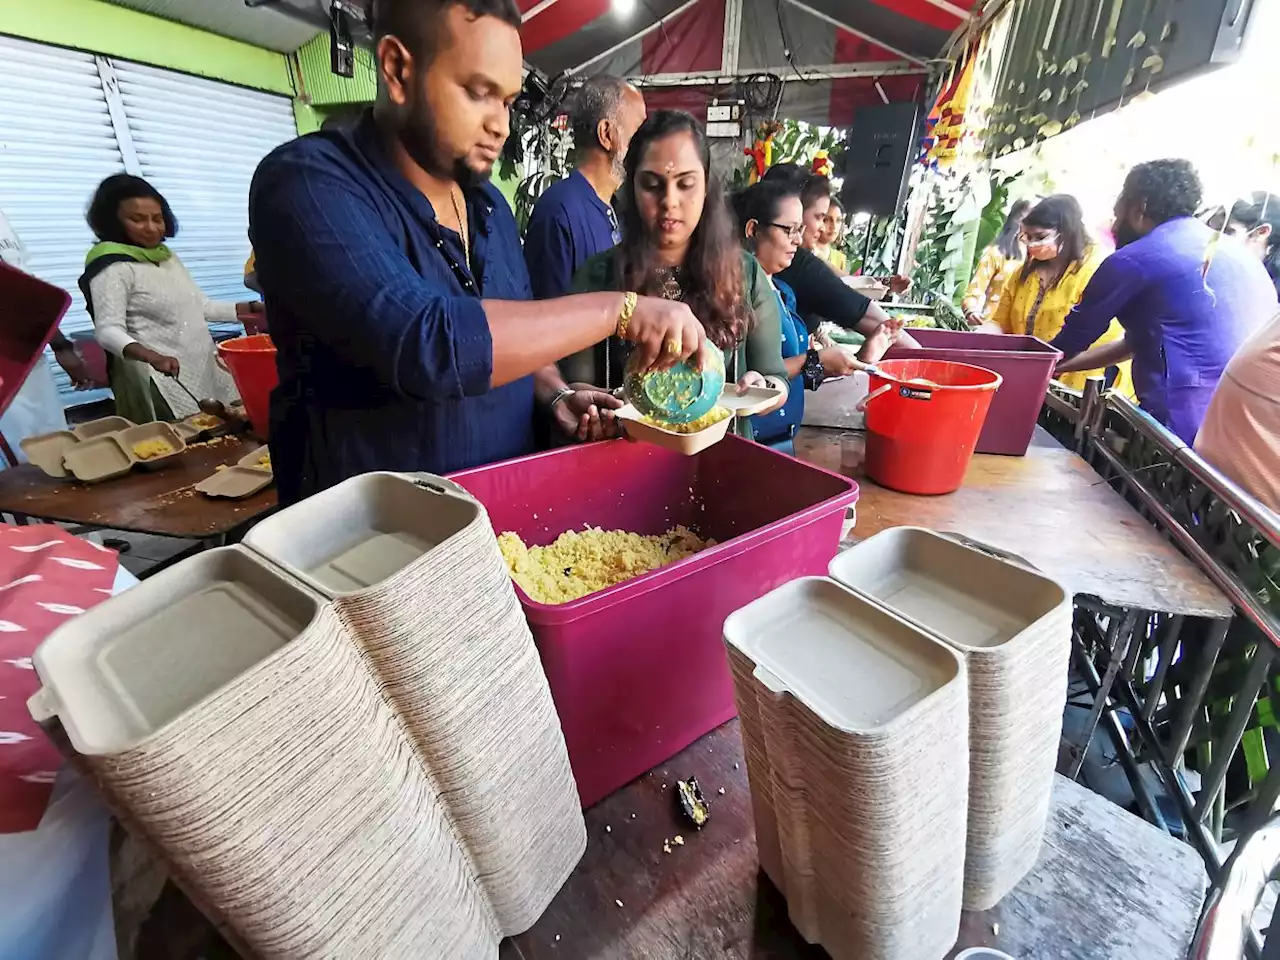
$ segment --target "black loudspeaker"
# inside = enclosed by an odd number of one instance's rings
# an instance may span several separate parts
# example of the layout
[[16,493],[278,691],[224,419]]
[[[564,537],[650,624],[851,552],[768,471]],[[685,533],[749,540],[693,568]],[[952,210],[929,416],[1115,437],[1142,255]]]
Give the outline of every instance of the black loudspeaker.
[[899,216],[905,203],[911,161],[915,158],[918,141],[919,103],[892,103],[858,108],[848,137],[840,175],[843,179],[841,198],[847,214],[866,213],[876,216]]

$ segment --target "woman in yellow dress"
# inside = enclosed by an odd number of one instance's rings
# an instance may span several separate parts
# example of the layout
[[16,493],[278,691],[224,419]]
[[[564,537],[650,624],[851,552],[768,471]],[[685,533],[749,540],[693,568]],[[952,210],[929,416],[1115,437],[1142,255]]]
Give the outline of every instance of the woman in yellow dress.
[[[1046,342],[1053,340],[1063,327],[1066,317],[1079,301],[1092,276],[1106,256],[1106,252],[1091,242],[1084,225],[1082,210],[1073,196],[1061,194],[1046,198],[1028,212],[1022,223],[1021,238],[1027,253],[1025,263],[1008,277],[993,318],[994,324],[1002,333],[1034,336]],[[1129,361],[1120,365],[1111,387],[1133,397]],[[1107,371],[1094,370],[1063,375],[1060,379],[1066,386],[1080,390],[1089,376],[1105,376]],[[1114,319],[1109,329],[1096,343],[1107,343],[1124,337],[1123,328]]]

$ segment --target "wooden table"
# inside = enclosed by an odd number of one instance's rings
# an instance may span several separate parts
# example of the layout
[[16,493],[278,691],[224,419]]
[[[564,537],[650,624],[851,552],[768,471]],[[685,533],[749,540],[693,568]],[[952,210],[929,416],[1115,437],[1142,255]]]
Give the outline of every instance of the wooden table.
[[244,527],[278,505],[274,484],[243,501],[207,497],[192,488],[213,473],[219,464],[232,464],[262,443],[233,437],[222,437],[200,446],[189,447],[174,463],[150,472],[139,468],[121,478],[90,485],[67,479],[54,479],[29,463],[0,472],[0,513],[11,513],[20,520],[32,519],[205,541],[218,541],[235,535]]
[[[1206,576],[1100,478],[1087,463],[1039,428],[1025,457],[975,455],[960,490],[945,496],[923,497],[887,490],[857,472],[860,489],[854,535],[861,540],[893,526],[915,525],[963,535],[1023,557],[1077,595],[1093,596],[1112,606],[1224,620],[1235,613],[1228,599]],[[803,427],[795,439],[797,457],[834,472],[856,473],[841,466],[841,437],[856,446],[863,435],[843,430]]]
[[[503,944],[502,958],[531,960],[663,960],[824,958],[827,953],[803,942],[787,917],[785,901],[758,869],[750,796],[736,719],[709,734],[666,763],[587,811],[588,849],[579,866],[532,930]],[[992,911],[965,914],[956,950],[982,945],[995,947],[1021,960],[1182,960],[1192,938],[1206,884],[1203,862],[1189,847],[1071,781],[1058,776],[1043,853],[1034,870]],[[696,774],[713,805],[711,819],[700,833],[679,818],[672,792],[676,779]],[[664,853],[663,843],[678,835],[686,842]]]

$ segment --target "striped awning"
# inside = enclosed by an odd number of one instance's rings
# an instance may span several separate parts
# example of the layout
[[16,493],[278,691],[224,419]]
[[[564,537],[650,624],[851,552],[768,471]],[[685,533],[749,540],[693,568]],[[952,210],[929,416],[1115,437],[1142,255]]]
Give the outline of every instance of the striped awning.
[[651,106],[675,106],[703,113],[710,93],[733,82],[767,74],[784,81],[780,115],[835,125],[849,124],[856,107],[864,104],[921,99],[931,63],[936,63],[954,36],[968,25],[981,0],[628,0],[518,0],[525,17],[523,35],[526,58],[552,76],[565,70],[584,77],[604,72],[628,77],[642,87]]

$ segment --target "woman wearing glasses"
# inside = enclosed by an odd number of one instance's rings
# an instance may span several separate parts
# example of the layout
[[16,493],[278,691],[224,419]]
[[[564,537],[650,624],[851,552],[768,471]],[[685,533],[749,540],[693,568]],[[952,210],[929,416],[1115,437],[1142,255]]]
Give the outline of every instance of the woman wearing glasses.
[[[735,195],[733,201],[743,243],[763,269],[777,297],[781,318],[781,352],[790,382],[789,396],[784,406],[775,412],[752,418],[756,441],[793,455],[793,437],[803,418],[805,389],[817,389],[824,378],[854,373],[853,352],[839,346],[816,350],[803,320],[797,315],[794,291],[776,275],[789,268],[805,235],[804,209],[800,190],[792,185],[762,181]],[[901,321],[890,319],[879,325],[864,343],[858,359],[870,363],[881,358],[901,332]]]
[[[1033,336],[1047,342],[1052,341],[1062,329],[1067,316],[1079,301],[1085,288],[1106,255],[1088,236],[1081,208],[1074,196],[1060,194],[1046,198],[1028,212],[1022,222],[1020,237],[1026,251],[1026,261],[1006,279],[993,319],[994,324],[1002,333]],[[1129,364],[1126,360],[1118,369],[1085,371],[1061,376],[1060,380],[1069,387],[1082,390],[1088,376],[1105,375],[1112,387],[1132,396]],[[1110,327],[1095,345],[1120,339],[1124,334],[1123,328],[1113,319]]]

